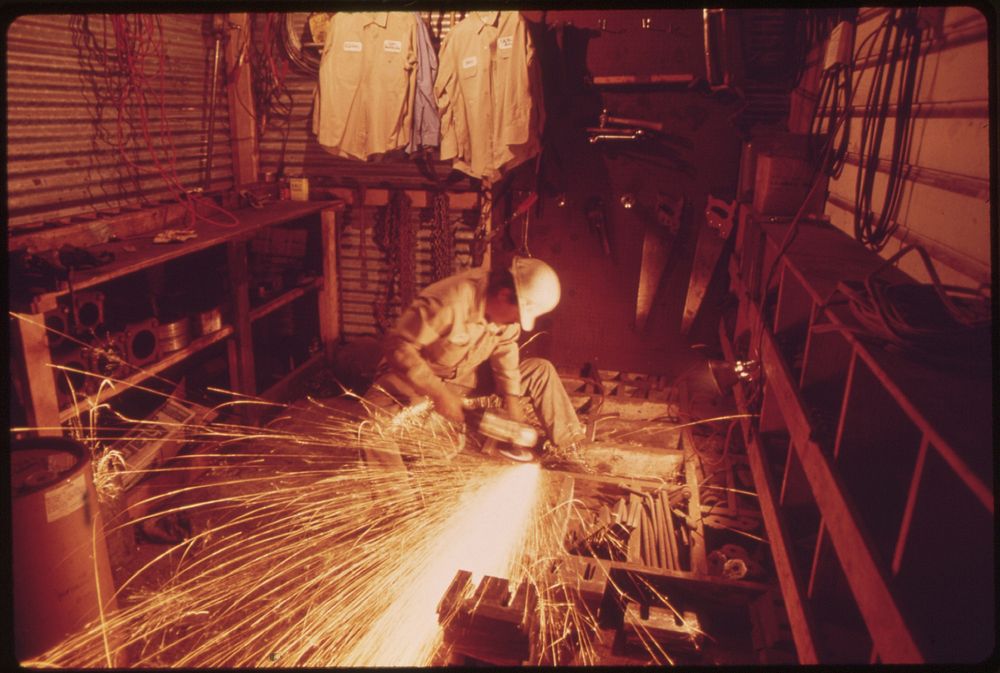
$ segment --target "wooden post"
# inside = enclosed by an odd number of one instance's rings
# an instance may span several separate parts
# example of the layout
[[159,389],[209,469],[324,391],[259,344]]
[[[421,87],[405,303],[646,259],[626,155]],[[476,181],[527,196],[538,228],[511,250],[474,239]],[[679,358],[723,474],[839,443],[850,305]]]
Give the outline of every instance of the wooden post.
[[239,385],[239,392],[248,395],[256,395],[255,372],[249,300],[249,274],[247,258],[247,242],[243,240],[227,242],[227,253],[230,281],[233,293],[234,319],[234,335]]
[[227,86],[232,144],[234,181],[237,186],[258,181],[259,155],[253,98],[251,87],[251,68],[248,50],[251,37],[249,15],[244,12],[228,14],[230,30],[225,50],[226,60]]
[[36,433],[40,436],[58,436],[62,434],[57,393],[53,371],[48,365],[51,359],[47,341],[43,314],[31,314],[21,318],[12,318],[18,332],[20,351],[26,382],[25,401],[27,420],[30,426],[39,428]]
[[339,294],[339,282],[337,264],[337,240],[336,235],[337,209],[330,207],[321,212],[321,234],[323,285],[318,295],[320,331],[322,341],[327,358],[332,358],[335,343],[339,340],[341,333]]

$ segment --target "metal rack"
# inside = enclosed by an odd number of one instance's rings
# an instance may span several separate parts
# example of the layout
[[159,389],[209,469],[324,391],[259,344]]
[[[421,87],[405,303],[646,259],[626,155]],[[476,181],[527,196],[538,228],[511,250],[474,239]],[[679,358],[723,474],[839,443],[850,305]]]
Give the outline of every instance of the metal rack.
[[[730,264],[730,287],[740,300],[737,315],[720,323],[720,336],[727,359],[758,355],[766,377],[760,389],[735,389],[740,410],[760,413],[756,423],[744,420],[742,427],[794,639],[801,663],[932,662],[973,662],[989,656],[993,640],[993,517],[990,366],[984,365],[981,374],[945,370],[882,348],[855,331],[857,324],[847,306],[828,301],[840,280],[862,280],[884,260],[827,223],[801,224],[793,237],[788,224],[742,209],[735,252]],[[910,280],[897,270],[897,280]]]

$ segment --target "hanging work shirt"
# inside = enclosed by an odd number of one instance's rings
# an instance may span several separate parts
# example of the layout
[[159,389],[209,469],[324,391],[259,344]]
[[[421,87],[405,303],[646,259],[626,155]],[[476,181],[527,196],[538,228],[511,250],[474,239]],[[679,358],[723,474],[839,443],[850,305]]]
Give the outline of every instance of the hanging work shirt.
[[436,147],[440,144],[440,120],[433,89],[438,67],[438,60],[427,24],[418,13],[414,13],[417,21],[417,72],[413,116],[413,127],[410,141],[406,148],[407,153],[413,153],[421,148]]
[[413,102],[417,76],[417,20],[411,12],[338,12],[331,18],[321,60],[313,116],[313,130],[321,146],[336,155],[362,159],[405,147],[410,141],[413,123]]
[[486,321],[485,312],[489,270],[479,267],[449,277],[427,286],[401,315],[396,325],[387,334],[383,343],[386,359],[395,367],[404,371],[411,380],[425,387],[439,378],[466,386],[474,385],[476,367],[489,359],[498,393],[521,396],[518,341],[521,331],[520,324],[499,325]]
[[540,149],[540,138],[544,120],[538,66],[533,45],[524,20],[517,11],[472,11],[442,41],[435,91],[441,116],[441,160],[452,159],[454,168],[474,177],[495,180],[505,171],[536,155]]

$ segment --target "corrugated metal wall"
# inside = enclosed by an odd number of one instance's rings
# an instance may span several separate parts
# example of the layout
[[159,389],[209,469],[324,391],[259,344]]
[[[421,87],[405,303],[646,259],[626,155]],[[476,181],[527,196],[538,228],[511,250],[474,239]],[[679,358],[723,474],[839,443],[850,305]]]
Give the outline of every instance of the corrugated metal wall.
[[[222,189],[233,185],[224,59],[220,70],[210,185],[204,185],[207,152],[213,47],[210,14],[146,15],[161,25],[164,57],[161,79],[157,50],[151,48],[139,61],[148,85],[145,128],[134,97],[124,99],[130,104],[118,105],[122,90],[122,70],[114,57],[115,33],[108,15],[86,15],[27,15],[14,18],[7,31],[7,69],[8,227],[12,231],[71,216],[157,202],[172,195],[149,148],[151,144],[164,171],[174,171],[182,188]],[[144,31],[142,35],[158,41],[160,31]],[[141,47],[145,39],[136,39],[133,44]],[[129,15],[134,27],[137,15]]]
[[[932,26],[921,46],[921,61],[912,117],[912,141],[900,206],[895,218],[900,227],[881,253],[886,258],[896,253],[904,244],[919,243],[928,250],[944,283],[972,286],[990,282],[991,269],[989,148],[996,136],[990,129],[988,39],[986,19],[978,10],[968,7],[930,8],[924,16]],[[837,227],[853,235],[855,195],[863,106],[871,87],[875,65],[872,61],[855,64],[857,91],[847,156],[842,175],[830,182],[826,212]],[[875,194],[883,194],[886,185],[890,146],[896,120],[896,109],[890,108],[880,157],[883,161],[875,180]],[[854,45],[859,45],[881,25],[887,10],[873,7],[859,14]],[[930,281],[916,255],[908,255],[901,260],[901,267],[923,283]]]

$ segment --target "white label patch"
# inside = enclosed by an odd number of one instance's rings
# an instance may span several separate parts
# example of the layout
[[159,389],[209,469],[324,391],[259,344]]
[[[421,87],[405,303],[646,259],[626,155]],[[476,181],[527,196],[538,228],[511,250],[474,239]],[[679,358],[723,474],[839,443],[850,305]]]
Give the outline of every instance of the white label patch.
[[345,41],[343,44],[343,50],[347,52],[362,52],[362,43],[355,41]]
[[400,53],[402,49],[402,42],[397,40],[384,40],[384,51],[394,53]]
[[511,49],[513,45],[513,36],[508,36],[504,37],[500,37],[497,42],[498,48],[501,49]]
[[87,490],[83,473],[44,493],[46,521],[50,523],[74,512],[84,505],[87,497]]
[[470,56],[463,59],[462,64],[462,68],[466,69],[471,68],[476,66],[478,61],[476,56]]

